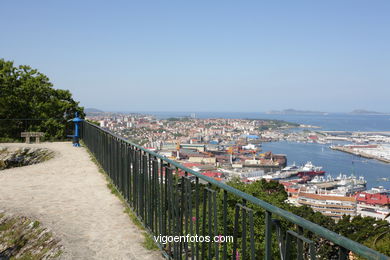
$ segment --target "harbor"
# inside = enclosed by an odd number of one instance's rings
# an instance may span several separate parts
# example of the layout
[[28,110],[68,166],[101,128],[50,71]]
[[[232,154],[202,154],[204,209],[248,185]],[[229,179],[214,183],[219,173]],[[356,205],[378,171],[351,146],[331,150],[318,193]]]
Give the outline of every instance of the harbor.
[[369,159],[373,159],[390,164],[390,146],[367,145],[366,145],[346,145],[342,146],[330,146],[331,149],[340,151],[358,156]]
[[282,141],[278,142],[262,143],[262,150],[271,150],[276,153],[282,153],[287,155],[289,165],[295,163],[300,165],[306,162],[308,158],[316,165],[321,165],[326,172],[325,176],[329,175],[338,176],[340,173],[349,175],[353,174],[356,176],[363,176],[367,182],[367,188],[372,188],[378,186],[382,186],[390,190],[390,183],[389,179],[390,175],[390,165],[386,163],[375,160],[366,159],[355,155],[331,149],[328,144],[308,143],[301,143]]

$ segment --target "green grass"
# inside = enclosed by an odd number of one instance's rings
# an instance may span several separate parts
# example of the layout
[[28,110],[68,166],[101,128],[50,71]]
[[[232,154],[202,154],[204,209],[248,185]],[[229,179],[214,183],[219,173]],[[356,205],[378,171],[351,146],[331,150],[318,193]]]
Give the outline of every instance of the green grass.
[[137,227],[142,230],[142,233],[144,237],[144,241],[142,242],[142,246],[147,249],[150,250],[159,250],[159,249],[154,240],[152,235],[148,233],[142,223],[138,218],[134,212],[130,209],[126,201],[122,195],[115,186],[109,176],[104,170],[94,156],[83,142],[81,142],[82,144],[86,149],[89,155],[92,162],[98,167],[98,171],[103,174],[107,182],[107,187],[113,195],[114,195],[121,201],[124,208],[124,212]]
[[2,231],[6,231],[10,229],[11,229],[11,227],[17,222],[15,221],[17,220],[13,219],[9,221],[7,221],[4,223],[0,225],[0,232]]
[[138,228],[143,229],[144,229],[144,228],[141,222],[137,217],[135,214],[130,208],[126,207],[124,210],[124,213],[127,214],[132,221]]
[[34,221],[33,224],[33,228],[35,228],[39,227],[40,223],[39,221]]
[[153,236],[146,232],[143,233],[144,237],[144,240],[142,244],[144,247],[145,248],[149,250],[157,250],[159,249],[156,244],[153,238]]

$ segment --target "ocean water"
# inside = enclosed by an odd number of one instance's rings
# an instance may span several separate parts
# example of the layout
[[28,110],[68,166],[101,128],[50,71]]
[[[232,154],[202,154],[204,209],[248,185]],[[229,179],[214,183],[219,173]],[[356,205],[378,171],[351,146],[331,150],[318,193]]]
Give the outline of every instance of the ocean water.
[[[330,113],[326,115],[292,115],[276,114],[254,113],[233,113],[211,112],[200,112],[195,114],[197,118],[225,118],[258,119],[274,119],[283,120],[295,123],[315,125],[321,127],[321,130],[331,130],[360,131],[390,131],[390,115],[360,115],[337,113]],[[192,112],[148,112],[160,118],[177,117],[190,116]]]
[[[325,171],[335,177],[341,173],[349,175],[364,176],[367,181],[367,188],[382,186],[390,190],[390,181],[380,181],[379,178],[390,178],[390,164],[383,163],[378,161],[363,158],[338,151],[331,150],[328,145],[317,144],[313,143],[300,143],[281,141],[283,142],[262,143],[263,151],[270,151],[287,155],[288,163],[304,164],[308,161],[312,161],[317,166],[322,166]],[[390,131],[390,115],[357,115],[336,113],[325,115],[284,115],[253,113],[224,113],[200,112],[195,114],[197,118],[225,118],[270,119],[277,119],[297,123],[314,125],[322,128],[319,130],[350,131]],[[152,114],[159,118],[177,117],[190,116],[191,112],[157,112]]]

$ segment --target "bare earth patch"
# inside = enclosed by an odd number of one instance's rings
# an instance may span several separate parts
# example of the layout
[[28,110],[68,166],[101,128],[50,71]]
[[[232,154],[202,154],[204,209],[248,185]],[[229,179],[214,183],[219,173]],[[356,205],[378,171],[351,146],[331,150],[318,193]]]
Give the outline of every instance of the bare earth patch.
[[[70,142],[52,143],[30,144],[29,146],[37,148],[43,148],[53,151],[55,157],[42,163],[27,166],[3,170],[0,173],[0,210],[10,212],[36,220],[53,232],[53,237],[59,237],[63,246],[63,252],[59,259],[162,259],[161,253],[157,251],[149,251],[142,246],[144,239],[143,232],[130,221],[129,217],[125,214],[123,205],[109,190],[104,176],[98,172],[97,166],[91,161],[85,148],[74,148]],[[13,147],[22,147],[26,144],[3,144],[0,146]]]

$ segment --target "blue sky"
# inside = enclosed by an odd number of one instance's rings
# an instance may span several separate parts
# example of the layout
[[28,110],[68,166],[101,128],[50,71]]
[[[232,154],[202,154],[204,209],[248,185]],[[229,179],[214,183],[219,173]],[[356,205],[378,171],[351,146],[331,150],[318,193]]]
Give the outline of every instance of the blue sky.
[[0,1],[0,21],[2,25],[0,45],[0,57],[18,64],[28,64],[49,76],[56,88],[69,89],[83,106],[115,111],[196,111],[259,112],[277,109],[293,108],[336,112],[349,111],[358,108],[390,112],[390,1],[342,0],[314,1],[125,1]]

